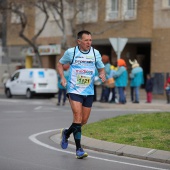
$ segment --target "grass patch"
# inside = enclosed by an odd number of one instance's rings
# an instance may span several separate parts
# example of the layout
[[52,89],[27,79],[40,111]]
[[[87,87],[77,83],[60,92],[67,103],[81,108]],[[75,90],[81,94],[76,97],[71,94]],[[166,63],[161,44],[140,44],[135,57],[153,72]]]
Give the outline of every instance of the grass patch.
[[83,126],[83,135],[89,137],[106,141],[111,142],[130,145],[149,148],[170,151],[170,113],[168,112],[164,112],[162,113],[154,113],[134,114],[130,114],[122,116],[118,116],[114,118],[102,120],[101,121]]

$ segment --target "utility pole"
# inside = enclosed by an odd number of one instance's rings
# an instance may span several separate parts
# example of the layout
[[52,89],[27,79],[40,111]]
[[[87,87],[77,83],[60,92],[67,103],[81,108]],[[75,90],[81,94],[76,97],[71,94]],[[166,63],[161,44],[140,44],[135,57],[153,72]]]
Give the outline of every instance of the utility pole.
[[[0,55],[1,59],[1,63],[2,63],[4,62],[2,58],[2,57],[6,57],[3,55],[7,55],[7,0],[0,0],[0,7],[2,10],[2,20],[1,24],[2,32],[1,30],[2,40],[2,54],[0,54],[1,56]],[[7,58],[5,58],[3,59],[7,61]]]

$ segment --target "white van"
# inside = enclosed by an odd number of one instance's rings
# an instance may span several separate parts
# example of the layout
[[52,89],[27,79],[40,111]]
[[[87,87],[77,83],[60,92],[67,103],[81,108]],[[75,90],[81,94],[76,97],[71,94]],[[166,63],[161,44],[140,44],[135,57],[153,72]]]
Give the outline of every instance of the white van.
[[29,69],[20,69],[14,72],[10,79],[7,82],[5,88],[5,93],[8,98],[10,98],[14,95],[26,95],[27,98],[30,98],[34,96],[32,95],[39,94],[46,94],[53,96],[58,92],[57,79],[57,74],[56,70],[52,69],[36,68],[33,68]]

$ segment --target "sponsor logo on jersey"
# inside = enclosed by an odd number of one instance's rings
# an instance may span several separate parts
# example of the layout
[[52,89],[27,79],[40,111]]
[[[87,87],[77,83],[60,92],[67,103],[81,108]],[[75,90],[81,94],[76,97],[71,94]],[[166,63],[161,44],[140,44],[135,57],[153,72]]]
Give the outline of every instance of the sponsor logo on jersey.
[[89,70],[76,70],[76,74],[81,74],[92,75],[93,73],[93,71]]

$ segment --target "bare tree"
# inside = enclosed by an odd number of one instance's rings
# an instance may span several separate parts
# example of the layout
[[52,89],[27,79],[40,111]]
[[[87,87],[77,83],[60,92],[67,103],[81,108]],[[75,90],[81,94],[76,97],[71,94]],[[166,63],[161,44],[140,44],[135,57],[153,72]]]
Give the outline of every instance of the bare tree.
[[[58,27],[62,33],[62,38],[63,36],[61,43],[61,48],[64,50],[68,48],[67,37],[66,22],[68,22],[69,21],[70,23],[73,34],[74,36],[75,28],[74,21],[77,13],[78,13],[77,9],[73,9],[72,12],[71,14],[70,12],[70,22],[69,20],[66,15],[66,11],[68,11],[69,7],[73,5],[72,4],[76,2],[75,0],[64,0],[66,1],[60,0],[54,0],[56,1],[47,0],[47,4],[49,11],[51,11],[53,17]],[[72,13],[74,12],[74,14],[72,17]]]
[[[101,3],[100,0],[92,0],[94,1],[88,0],[47,0],[47,6],[52,14],[56,23],[58,27],[62,33],[62,39],[61,46],[63,50],[67,49],[69,47],[67,34],[66,23],[69,23],[69,26],[73,37],[75,38],[77,30],[83,29],[87,28],[86,27],[89,23],[97,25],[96,24],[96,23],[98,19],[98,7]],[[117,27],[123,23],[123,19],[122,21],[118,21],[106,26],[101,29],[100,30],[101,27],[99,25],[99,29],[91,33],[94,35],[99,35],[104,33],[109,30],[114,28]]]
[[92,0],[79,0],[79,4],[77,0],[57,0],[51,1],[53,0],[47,0],[48,7],[50,12],[51,12],[58,27],[62,33],[62,37],[61,48],[64,50],[68,48],[69,47],[67,33],[66,24],[67,26],[69,22],[69,27],[71,31],[72,37],[74,37],[75,39],[77,28],[79,28],[83,29],[85,25],[84,21],[83,23],[82,21],[81,24],[77,25],[77,18],[80,13],[85,13],[86,10],[87,12],[87,6],[84,5],[92,2],[90,1]]
[[[66,25],[64,15],[64,7],[63,0],[58,0],[54,1],[47,1],[47,2],[49,9],[52,9],[52,14],[54,18],[55,22],[56,20],[57,25],[61,31],[63,35],[63,38],[61,43],[62,49],[68,48],[67,47],[66,32]],[[55,12],[57,13],[60,19],[60,20],[57,19],[55,13]]]
[[[31,2],[31,0],[27,2],[28,1],[16,0],[10,0],[12,1],[8,2],[8,6],[7,10],[11,12],[12,13],[16,14],[17,17],[19,17],[20,23],[20,25],[19,36],[25,41],[33,48],[36,58],[38,61],[39,67],[42,67],[42,65],[39,52],[37,43],[36,42],[37,39],[44,29],[49,17],[48,13],[46,9],[46,0],[40,0],[36,1],[32,0]],[[28,13],[21,7],[28,8],[39,8],[40,11],[45,14],[44,21],[43,19],[43,24],[42,24],[40,29],[31,37],[27,34],[25,33],[26,28],[30,27],[29,26],[29,24],[28,20],[30,16],[30,13]]]

